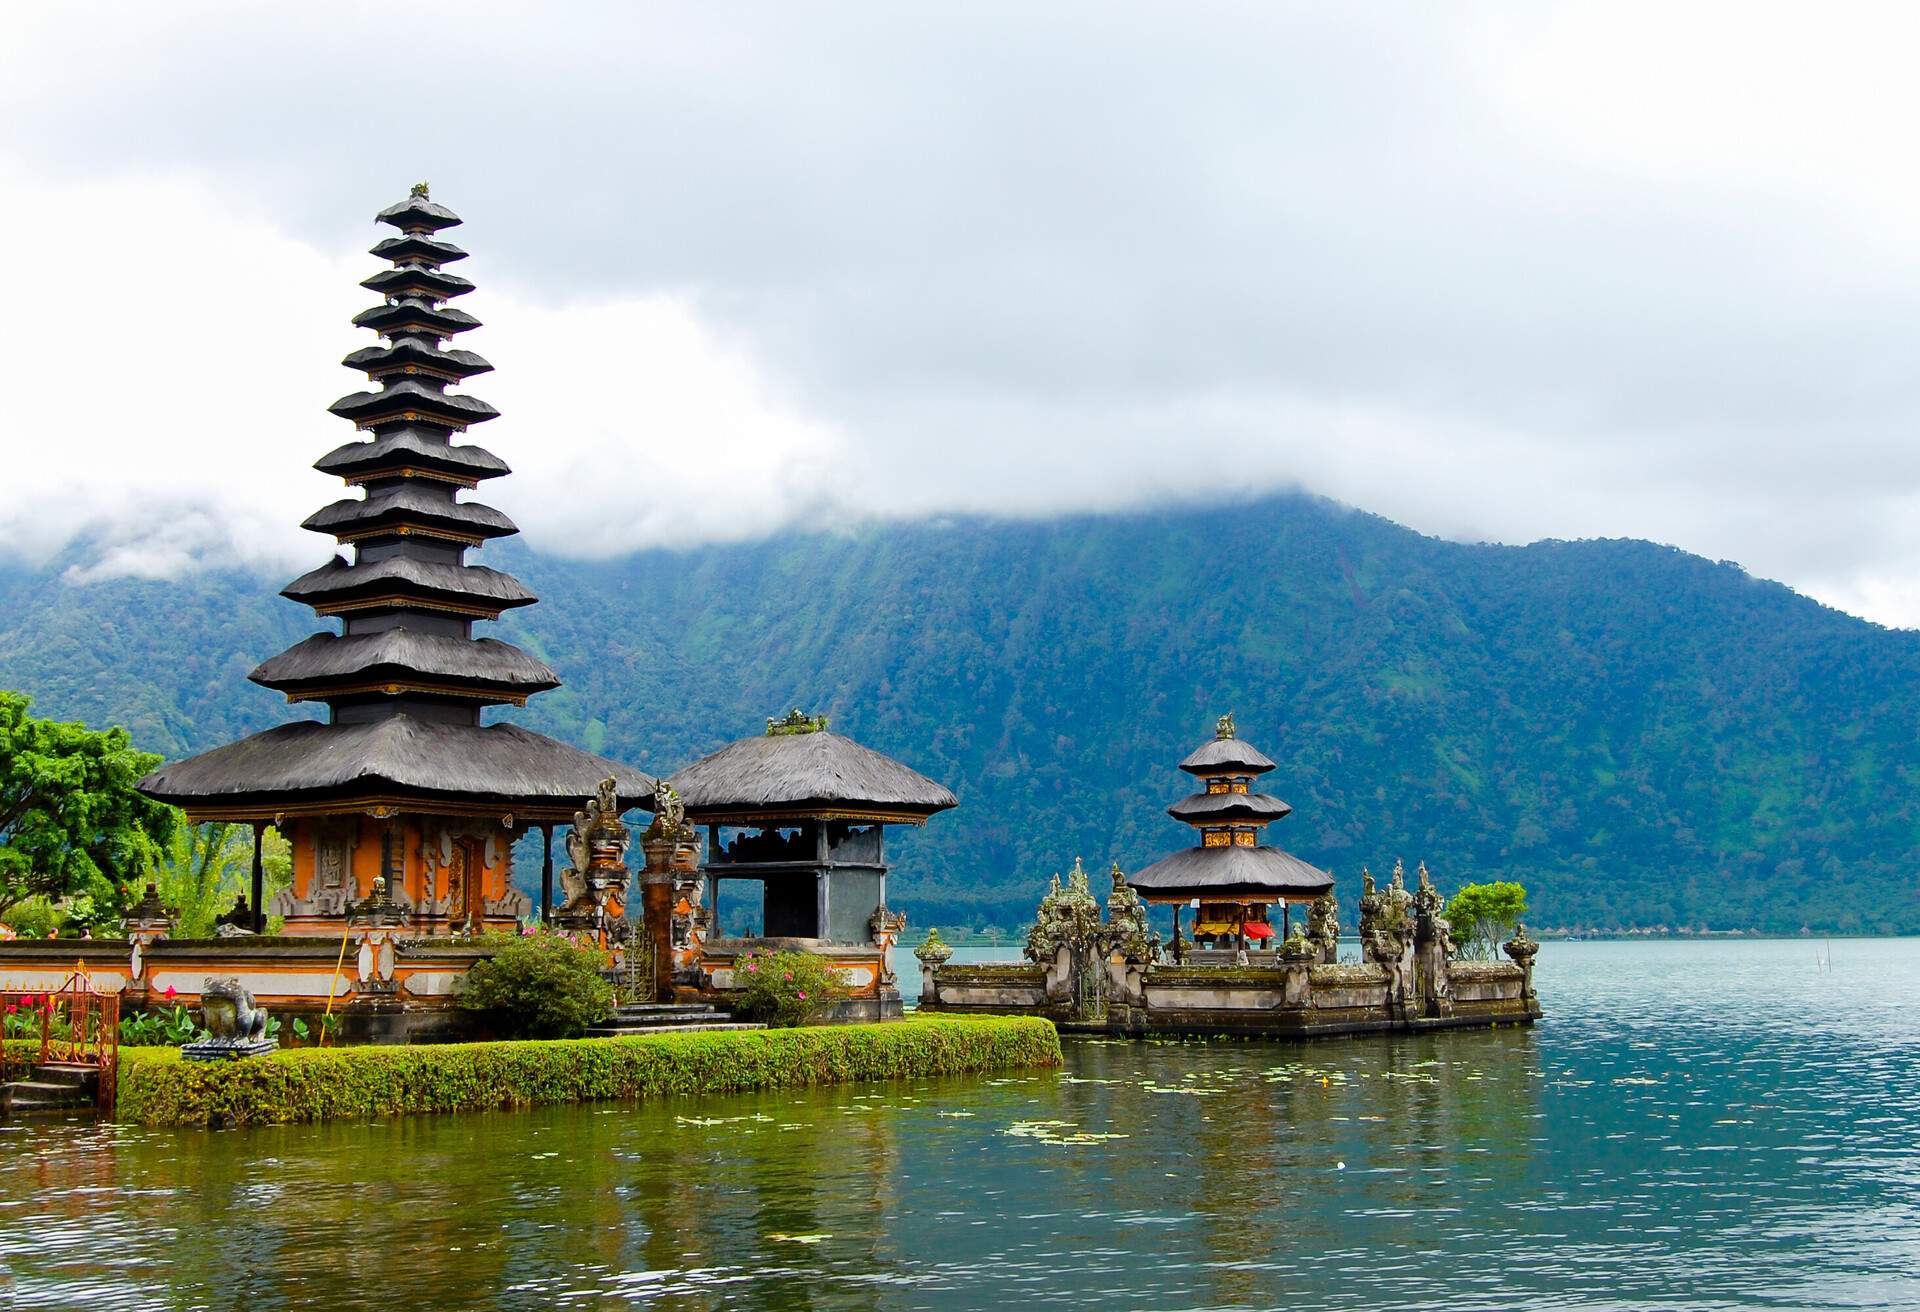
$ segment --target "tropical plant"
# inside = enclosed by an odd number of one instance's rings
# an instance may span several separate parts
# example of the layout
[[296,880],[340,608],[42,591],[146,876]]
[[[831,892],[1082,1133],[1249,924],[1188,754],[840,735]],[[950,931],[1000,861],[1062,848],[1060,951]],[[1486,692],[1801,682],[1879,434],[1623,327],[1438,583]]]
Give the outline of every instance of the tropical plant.
[[[207,1033],[186,1006],[176,1003],[170,1008],[136,1012],[122,1017],[120,1024],[120,1042],[122,1046],[137,1047],[182,1046]],[[174,991],[170,988],[167,995],[171,999]]]
[[611,1012],[614,990],[601,973],[608,964],[608,955],[553,933],[538,933],[504,940],[491,958],[476,963],[468,973],[462,1006],[484,1013],[486,1025],[495,1033],[509,1038],[561,1038],[577,1036]]
[[162,761],[159,756],[134,750],[125,729],[91,730],[81,724],[44,720],[29,714],[30,699],[21,693],[0,690],[0,914],[35,896],[67,905],[73,918],[94,924],[116,918],[124,902],[123,888],[148,867],[155,847],[169,838],[179,818],[178,812],[138,794],[134,784]]
[[[172,934],[180,939],[212,937],[218,918],[230,909],[238,897],[251,894],[252,831],[248,826],[227,822],[214,822],[198,825],[181,824],[158,850],[151,874],[162,902],[180,913]],[[269,898],[292,883],[290,845],[277,829],[267,828],[261,841],[265,896]]]
[[1486,960],[1497,959],[1500,941],[1510,935],[1526,910],[1526,890],[1519,882],[1499,881],[1487,883],[1463,885],[1446,904],[1444,914],[1450,924],[1455,942],[1465,957]]
[[771,1026],[793,1026],[806,1023],[846,994],[829,964],[812,953],[792,951],[770,952],[754,949],[735,959],[733,979],[741,994],[736,1011],[744,1019],[764,1022]]

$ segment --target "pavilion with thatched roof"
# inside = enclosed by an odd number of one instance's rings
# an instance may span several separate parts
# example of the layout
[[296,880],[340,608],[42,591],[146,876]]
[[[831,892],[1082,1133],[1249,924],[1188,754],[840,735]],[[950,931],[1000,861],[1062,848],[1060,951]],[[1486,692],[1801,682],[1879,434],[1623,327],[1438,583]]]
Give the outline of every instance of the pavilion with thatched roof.
[[1195,941],[1230,942],[1239,947],[1273,938],[1266,909],[1276,904],[1308,903],[1333,889],[1333,876],[1282,850],[1259,843],[1265,826],[1288,816],[1293,808],[1277,798],[1253,791],[1253,779],[1276,768],[1273,761],[1237,735],[1231,713],[1218,719],[1215,736],[1181,761],[1178,768],[1200,779],[1204,789],[1171,805],[1168,814],[1198,830],[1200,845],[1171,854],[1126,878],[1146,902],[1173,905],[1175,950],[1180,942],[1180,908],[1196,902]]

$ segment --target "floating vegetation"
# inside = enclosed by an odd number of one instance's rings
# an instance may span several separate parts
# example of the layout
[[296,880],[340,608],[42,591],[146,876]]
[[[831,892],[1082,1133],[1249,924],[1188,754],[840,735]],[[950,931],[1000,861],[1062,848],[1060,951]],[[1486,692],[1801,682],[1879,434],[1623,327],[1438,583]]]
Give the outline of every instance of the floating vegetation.
[[1098,1132],[1079,1130],[1070,1122],[1059,1120],[1018,1121],[1002,1132],[1005,1136],[1031,1139],[1037,1142],[1063,1146],[1092,1144],[1130,1137],[1123,1132]]
[[955,1111],[943,1110],[935,1113],[936,1117],[947,1118],[969,1118],[974,1117],[976,1113],[968,1111]]
[[708,1127],[749,1122],[771,1123],[775,1118],[762,1112],[738,1116],[716,1118],[675,1116],[675,1122],[681,1126]]
[[782,1232],[775,1232],[767,1235],[767,1239],[772,1242],[794,1243],[804,1245],[815,1245],[833,1236],[828,1233],[789,1234]]

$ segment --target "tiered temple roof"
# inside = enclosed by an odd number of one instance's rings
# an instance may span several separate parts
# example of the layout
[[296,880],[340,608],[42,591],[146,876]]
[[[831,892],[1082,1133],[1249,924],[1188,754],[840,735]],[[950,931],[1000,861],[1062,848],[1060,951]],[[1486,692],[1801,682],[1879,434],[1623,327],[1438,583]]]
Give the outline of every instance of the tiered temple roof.
[[481,712],[560,685],[545,663],[504,640],[473,637],[472,624],[536,602],[533,594],[509,574],[466,562],[466,551],[518,531],[506,514],[460,495],[510,471],[497,455],[454,439],[498,414],[486,401],[447,389],[493,367],[476,353],[446,347],[448,339],[479,326],[478,319],[445,303],[474,289],[471,282],[442,268],[467,254],[438,235],[461,221],[422,187],[376,217],[399,232],[372,249],[394,266],[361,282],[383,300],[353,321],[382,335],[385,344],[356,350],[342,362],[378,385],[336,400],[330,411],[351,421],[363,436],[323,456],[315,466],[361,491],[310,515],[303,526],[331,536],[349,552],[294,580],[281,594],[342,622],[342,632],[319,632],[258,666],[249,678],[294,700],[326,703],[327,721],[287,725],[158,770],[142,781],[142,791],[203,817],[240,818],[323,812],[378,803],[519,814],[524,821],[563,820],[610,775],[624,800],[650,796],[654,782],[639,772],[509,724],[482,725]]
[[1219,718],[1215,738],[1188,755],[1178,767],[1202,780],[1204,789],[1169,806],[1168,814],[1199,831],[1200,845],[1173,854],[1130,876],[1126,881],[1151,902],[1183,902],[1191,898],[1225,901],[1265,902],[1310,900],[1332,889],[1332,876],[1278,848],[1259,845],[1264,826],[1290,815],[1292,807],[1277,798],[1253,791],[1253,780],[1275,769],[1275,763],[1252,746],[1238,739],[1231,714]]

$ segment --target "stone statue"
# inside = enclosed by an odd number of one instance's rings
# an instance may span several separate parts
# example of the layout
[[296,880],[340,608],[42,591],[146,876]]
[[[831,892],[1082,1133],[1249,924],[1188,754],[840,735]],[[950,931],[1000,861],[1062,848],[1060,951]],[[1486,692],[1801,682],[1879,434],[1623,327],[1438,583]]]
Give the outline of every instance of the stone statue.
[[587,835],[590,821],[588,810],[576,810],[565,842],[570,864],[560,872],[563,906],[569,906],[585,900],[587,892],[587,872],[591,864],[590,844]]
[[250,992],[233,979],[209,979],[203,982],[201,1005],[203,1023],[209,1032],[209,1037],[189,1043],[181,1049],[182,1058],[188,1060],[230,1060],[265,1054],[277,1048],[277,1040],[268,1037],[269,1021],[267,1012],[258,1006]]
[[1444,899],[1432,882],[1423,860],[1418,867],[1418,888],[1411,898],[1416,919],[1416,941],[1438,940],[1445,955],[1450,958],[1455,954],[1450,931],[1450,922],[1444,917]]
[[1503,947],[1505,954],[1523,971],[1523,992],[1530,997],[1534,994],[1532,979],[1533,963],[1540,947],[1528,934],[1524,923],[1517,923],[1514,935]]
[[1338,960],[1339,927],[1337,898],[1331,889],[1314,900],[1310,907],[1306,937],[1316,946],[1318,961],[1322,964],[1336,964]]
[[1116,860],[1109,869],[1112,885],[1106,904],[1106,931],[1110,950],[1118,953],[1128,962],[1144,964],[1160,960],[1161,942],[1157,934],[1151,930],[1146,908],[1138,894],[1126,881],[1124,873]]
[[631,835],[620,817],[621,808],[614,778],[606,778],[582,810],[577,811],[566,843],[572,867],[561,876],[567,901],[555,912],[555,922],[576,930],[598,925],[605,914],[619,914],[621,908],[615,905],[625,892],[629,873],[624,861]]
[[1084,1021],[1104,1016],[1107,978],[1105,960],[1109,950],[1107,932],[1081,860],[1077,857],[1064,890],[1057,874],[1039,908],[1035,924],[1030,928],[1025,952],[1030,961],[1057,968],[1062,950],[1067,953],[1068,978],[1065,986],[1070,990],[1072,1013]]
[[936,967],[948,961],[953,953],[953,948],[940,937],[936,928],[930,928],[926,938],[914,951],[916,958],[925,966]]
[[1236,733],[1233,713],[1230,711],[1216,719],[1216,738],[1226,740],[1235,739]]
[[665,836],[680,838],[684,832],[690,832],[687,825],[684,801],[679,793],[664,778],[657,782],[655,793],[655,819],[652,826]]

